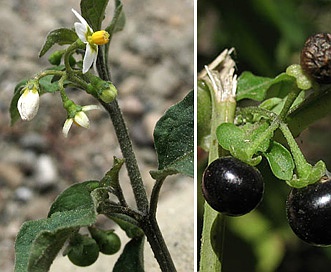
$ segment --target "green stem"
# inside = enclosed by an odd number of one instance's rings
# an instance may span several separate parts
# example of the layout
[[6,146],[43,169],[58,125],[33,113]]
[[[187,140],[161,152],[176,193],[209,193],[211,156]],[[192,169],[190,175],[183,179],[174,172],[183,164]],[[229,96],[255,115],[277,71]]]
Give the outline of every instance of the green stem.
[[270,139],[272,136],[274,132],[279,126],[279,120],[277,119],[275,119],[265,131],[258,135],[258,137],[252,142],[250,144],[247,148],[246,153],[247,151],[247,155],[250,159],[252,157],[258,148],[263,142],[266,139]]
[[[141,177],[135,157],[132,148],[131,142],[121,113],[116,100],[109,104],[100,101],[105,108],[109,113],[111,117],[119,142],[126,164],[137,205],[139,212],[149,215],[139,222],[149,242],[162,271],[171,272],[176,270],[170,254],[168,250],[157,223],[154,212],[151,214],[148,213],[148,201],[145,189],[144,189]],[[153,206],[155,210],[156,212],[156,202]]]
[[298,176],[298,178],[306,178],[309,174],[311,171],[312,166],[308,163],[307,162],[305,158],[295,140],[293,137],[291,132],[288,127],[285,123],[280,123],[280,128],[290,148],[295,164]]
[[[149,212],[149,205],[147,196],[133,149],[126,125],[124,121],[123,116],[116,99],[110,103],[106,103],[100,100],[100,102],[108,112],[112,121],[119,143],[124,158],[134,195],[138,210],[146,216],[138,222],[139,223],[144,232],[162,271],[167,272],[175,272],[176,270],[169,251],[164,240],[155,216],[156,208],[156,203],[152,205],[152,210]],[[98,56],[97,68],[100,78],[107,81],[111,80],[105,60],[103,56],[104,52],[100,50],[100,56]],[[158,195],[159,189],[155,189],[154,195]],[[161,181],[159,185],[163,185]]]
[[[133,191],[138,210],[147,214],[149,205],[147,195],[143,183],[138,165],[136,159],[132,146],[131,140],[129,136],[128,132],[123,116],[118,104],[117,99],[110,103],[106,103],[99,99],[99,101],[104,107],[108,112],[112,121],[119,143],[125,162],[128,173]],[[110,81],[110,76],[107,72],[106,65],[103,61],[97,63],[97,68],[100,76],[102,80]]]
[[111,216],[113,214],[124,214],[136,220],[137,221],[141,221],[144,216],[145,215],[136,210],[131,209],[130,207],[117,205],[115,204],[104,202],[102,202],[99,207],[101,213],[107,216]]
[[[201,245],[200,272],[221,271],[221,267],[223,251],[223,246],[225,223],[224,216],[213,209],[205,201],[204,210],[204,216]],[[209,164],[220,156],[220,150],[216,134],[216,129],[221,123],[228,122],[233,123],[235,114],[236,104],[235,100],[218,101],[216,91],[211,91],[212,108],[211,127],[211,136],[209,152]],[[217,243],[214,242],[216,238]]]
[[108,112],[112,121],[119,143],[123,156],[125,159],[125,163],[128,173],[133,191],[138,210],[144,213],[148,213],[148,205],[149,207],[147,196],[140,173],[140,172],[132,146],[132,144],[120,109],[116,100],[108,104],[103,102],[104,101],[99,100],[100,102]]
[[153,216],[148,216],[144,220],[140,222],[140,225],[143,230],[152,249],[154,253],[154,255],[158,262],[162,272],[176,272],[176,269],[171,257],[170,252],[169,252],[158,225],[156,218]]
[[284,121],[291,107],[298,96],[299,94],[302,90],[300,89],[296,86],[294,86],[292,90],[288,95],[282,110],[279,115],[279,119],[282,121]]
[[42,78],[46,76],[49,76],[50,75],[63,77],[65,74],[65,72],[64,71],[52,70],[45,70],[35,75],[35,79],[39,81]]
[[150,212],[149,210],[150,215],[155,217],[156,216],[156,212],[159,195],[161,188],[165,179],[166,178],[161,178],[163,179],[158,179],[156,180],[154,185],[152,191],[150,199]]

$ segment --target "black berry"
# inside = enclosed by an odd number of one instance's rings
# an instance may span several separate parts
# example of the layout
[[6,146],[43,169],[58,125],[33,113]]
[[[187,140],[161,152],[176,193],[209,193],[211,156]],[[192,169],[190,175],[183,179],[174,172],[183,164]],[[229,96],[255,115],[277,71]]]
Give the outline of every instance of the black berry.
[[232,216],[239,216],[248,213],[259,205],[262,199],[264,190],[264,182],[261,174],[257,169],[233,157],[223,157],[212,162],[206,169],[203,175],[202,186],[203,195],[210,206],[217,211]]
[[331,83],[331,34],[327,33],[318,33],[308,38],[301,52],[300,64],[305,73],[319,83]]
[[287,217],[290,225],[295,234],[304,241],[313,245],[326,246],[331,245],[331,180],[321,181],[300,189],[292,188],[289,194],[286,205]]

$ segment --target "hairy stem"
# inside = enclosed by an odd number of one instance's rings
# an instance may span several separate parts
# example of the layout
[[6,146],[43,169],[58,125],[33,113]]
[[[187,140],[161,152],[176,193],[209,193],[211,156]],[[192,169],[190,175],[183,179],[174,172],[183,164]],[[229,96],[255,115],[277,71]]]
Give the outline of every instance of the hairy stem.
[[154,216],[147,216],[141,223],[141,227],[143,230],[152,249],[161,269],[161,271],[166,272],[175,272],[176,270],[169,251],[164,240],[156,219]]
[[100,102],[108,112],[112,121],[119,143],[125,162],[128,173],[135,198],[138,210],[144,213],[148,213],[148,201],[147,196],[140,173],[140,172],[132,146],[132,144],[120,109],[116,100],[108,104],[100,100]]
[[[106,103],[100,100],[100,102],[108,112],[112,121],[119,143],[123,155],[130,180],[138,210],[145,215],[142,219],[138,220],[140,225],[144,232],[162,271],[167,272],[174,272],[176,270],[169,251],[164,240],[156,219],[156,203],[153,204],[152,213],[149,209],[149,203],[135,155],[133,151],[132,145],[123,116],[116,99],[110,103]],[[104,54],[104,50],[100,50],[97,64],[97,68],[99,75],[103,80],[110,81],[110,76],[107,65],[105,62]],[[152,195],[156,195],[155,199],[157,200],[159,189],[157,189]]]
[[155,185],[153,187],[152,194],[151,192],[150,205],[150,215],[155,217],[156,216],[156,212],[159,195],[161,188],[165,179],[166,178],[161,178],[163,179],[158,179],[155,181]]
[[[131,140],[129,136],[127,128],[121,111],[118,104],[117,99],[110,103],[106,103],[99,99],[100,102],[108,112],[112,121],[119,143],[125,162],[128,173],[133,191],[138,210],[144,213],[148,213],[148,206],[149,206],[146,192],[143,183],[138,165],[136,159],[132,146]],[[104,80],[109,81],[110,77],[103,56],[99,56],[98,60],[101,60],[97,63],[97,67],[100,77]],[[100,50],[100,54],[104,51]]]
[[299,94],[302,90],[295,86],[291,92],[289,93],[282,110],[281,111],[279,115],[279,118],[282,122],[285,119],[291,107],[298,96]]

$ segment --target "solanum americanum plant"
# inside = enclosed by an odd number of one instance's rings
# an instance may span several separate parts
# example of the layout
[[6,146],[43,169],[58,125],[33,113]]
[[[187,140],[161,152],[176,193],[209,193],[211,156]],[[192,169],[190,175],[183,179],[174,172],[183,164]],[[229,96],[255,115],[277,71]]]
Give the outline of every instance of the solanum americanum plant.
[[[264,168],[259,166],[263,159],[275,179],[284,182],[291,187],[286,204],[286,213],[289,224],[295,234],[304,241],[316,246],[331,246],[331,232],[329,228],[331,224],[331,183],[325,163],[321,160],[313,164],[308,163],[295,139],[300,133],[312,123],[330,112],[331,94],[330,88],[331,78],[331,33],[320,33],[308,38],[302,49],[300,64],[290,65],[285,71],[274,78],[256,76],[249,72],[244,72],[237,78],[235,74],[235,64],[230,55],[232,50],[225,50],[208,66],[200,73],[198,85],[198,127],[198,145],[209,153],[208,165],[203,174],[201,186],[204,198],[209,205],[205,203],[200,265],[200,271],[220,271],[221,267],[220,261],[222,253],[222,230],[225,224],[222,216],[239,216],[247,214],[254,210],[263,199],[269,198],[264,193],[265,182],[262,173],[255,167]],[[241,100],[254,100],[254,103],[241,103]]]

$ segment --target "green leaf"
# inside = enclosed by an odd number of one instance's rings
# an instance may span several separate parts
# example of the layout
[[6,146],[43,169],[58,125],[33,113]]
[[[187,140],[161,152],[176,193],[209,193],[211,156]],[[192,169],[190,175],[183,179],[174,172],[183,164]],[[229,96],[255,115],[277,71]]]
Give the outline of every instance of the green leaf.
[[267,99],[262,102],[259,106],[259,107],[264,109],[272,111],[270,110],[272,110],[283,102],[284,100],[280,98],[276,97],[272,97],[272,98]]
[[274,78],[266,95],[266,98],[275,97],[284,98],[295,88],[297,88],[296,83],[296,79],[292,76],[289,75],[285,73],[281,73],[281,74]]
[[66,28],[62,28],[51,31],[50,33],[49,33],[43,46],[39,54],[39,57],[41,57],[55,44],[63,45],[66,44],[71,44],[76,41],[78,37],[74,30]]
[[[267,97],[278,97],[282,98],[288,94],[296,83],[296,79],[293,77],[284,73],[282,73],[276,77],[272,78],[256,76],[251,73],[246,71],[242,73],[238,80],[237,93],[236,97],[237,101],[244,99],[251,99],[257,101],[261,101]],[[272,92],[269,88],[273,87]]]
[[268,151],[264,153],[264,155],[267,159],[271,169],[273,173],[278,179],[285,180],[289,180],[291,179],[293,175],[294,165],[293,159],[291,154],[284,146],[277,142],[272,141],[270,147]]
[[25,222],[22,226],[18,234],[15,245],[16,258],[15,259],[15,272],[39,272],[48,271],[50,266],[57,254],[71,234],[76,231],[81,227],[90,225],[96,223],[97,214],[95,204],[90,193],[100,185],[97,181],[88,181],[82,183],[76,184],[70,187],[61,194],[55,201],[52,206],[47,219],[43,219]]
[[223,123],[217,128],[217,132],[216,132],[219,144],[221,145],[223,149],[228,150],[234,149],[235,146],[242,146],[245,141],[245,132],[239,127],[232,123]]
[[302,188],[310,184],[312,184],[318,181],[325,175],[326,171],[326,166],[324,162],[323,161],[319,161],[313,166],[310,165],[309,173],[308,171],[307,176],[298,178],[294,176],[291,180],[286,181],[289,186],[296,188]]
[[164,116],[157,122],[154,132],[154,137],[155,145],[158,157],[158,171],[151,171],[151,175],[155,179],[163,178],[172,174],[181,173],[189,176],[193,176],[194,168],[194,110],[193,106],[194,102],[193,91],[191,91],[182,101],[168,109]]
[[119,225],[121,229],[125,231],[127,236],[130,238],[135,238],[139,237],[144,236],[144,232],[139,228],[139,223],[134,219],[124,214],[118,214],[113,213],[115,214],[107,214],[107,216]]
[[10,106],[10,110],[9,108],[11,120],[11,125],[14,125],[16,121],[21,117],[17,108],[17,104],[19,99],[20,98],[22,89],[24,88],[28,81],[29,80],[23,80],[17,84],[14,90],[14,94],[11,101]]
[[126,245],[121,255],[117,261],[114,267],[113,272],[131,271],[134,272],[144,272],[144,262],[143,258],[144,248],[144,236],[140,237],[131,239]]
[[331,113],[331,87],[323,91],[317,92],[314,93],[307,98],[297,107],[290,113],[287,119],[288,125],[290,128],[294,137],[298,136],[301,132],[311,124],[320,119],[326,116]]
[[100,182],[102,186],[107,187],[111,187],[116,189],[120,188],[119,181],[119,172],[125,161],[124,159],[120,159],[116,157],[114,157],[114,161],[113,166],[106,174],[102,180]]
[[105,29],[111,36],[117,32],[122,31],[125,25],[125,15],[123,9],[123,5],[120,0],[116,0],[115,3],[115,8],[114,15],[111,22],[107,28]]
[[53,213],[58,212],[73,210],[78,210],[85,209],[94,208],[94,202],[91,196],[91,192],[95,189],[97,189],[100,185],[99,181],[85,181],[87,182],[78,183],[71,186],[64,191],[56,198],[51,207],[48,216],[49,218]]
[[57,81],[53,82],[54,75],[49,75],[44,77],[39,80],[40,93],[39,94],[41,95],[47,93],[54,93],[59,90],[58,82]]
[[97,0],[99,1],[91,0],[81,0],[80,6],[81,8],[81,14],[83,18],[87,21],[90,26],[95,31],[101,30],[102,21],[104,20],[105,14],[105,10],[107,6],[109,1],[107,0]]
[[[264,123],[247,124],[241,127],[236,126],[232,123],[223,123],[217,128],[216,133],[219,144],[221,145],[223,149],[230,151],[231,155],[251,165],[256,165],[263,159],[258,154],[267,150],[269,146],[270,139],[272,135],[266,135],[265,139],[260,139],[261,134],[268,130],[269,124],[264,122]],[[255,146],[255,142],[259,143]],[[258,156],[253,157],[253,155],[258,155]]]
[[[263,122],[261,123],[249,124],[249,123],[244,126],[245,132],[249,137],[249,141],[252,142],[258,139],[263,132],[267,131],[269,125],[267,122]],[[272,135],[268,135],[257,147],[254,153],[261,152],[265,152],[269,147],[270,143],[270,139]]]
[[48,271],[51,264],[64,243],[70,235],[80,227],[90,225],[96,222],[96,212],[93,206],[92,208],[80,209],[54,213],[50,218],[25,222],[22,226],[16,240],[15,247],[16,256],[15,261],[15,272],[30,272]]
[[237,92],[236,97],[237,101],[244,99],[252,99],[258,101],[262,101],[266,95],[266,93],[273,81],[273,79],[272,78],[256,76],[249,72],[246,71],[242,73],[238,79]]

